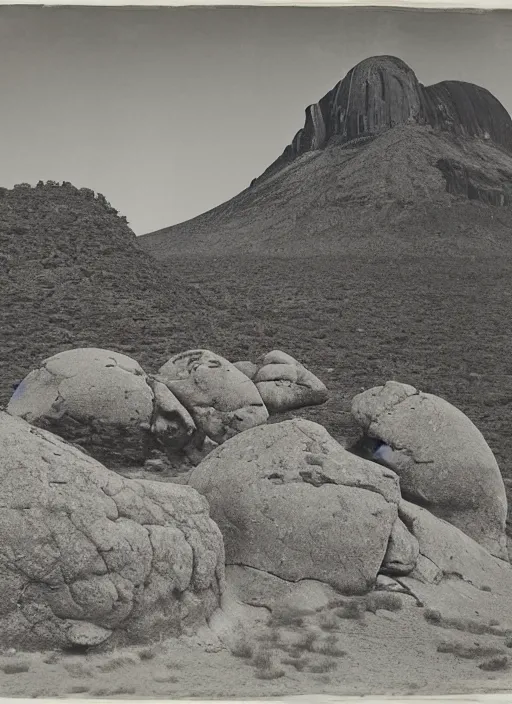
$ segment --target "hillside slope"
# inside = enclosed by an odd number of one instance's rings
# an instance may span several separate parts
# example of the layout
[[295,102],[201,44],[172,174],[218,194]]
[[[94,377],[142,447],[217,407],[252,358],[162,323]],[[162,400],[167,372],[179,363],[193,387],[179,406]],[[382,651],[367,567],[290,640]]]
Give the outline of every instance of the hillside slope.
[[35,189],[25,185],[0,190],[0,328],[2,332],[0,347],[0,403],[5,403],[12,393],[12,383],[22,377],[44,358],[62,350],[80,346],[99,346],[130,354],[134,353],[143,365],[155,357],[164,361],[168,355],[201,341],[202,312],[206,304],[199,292],[185,288],[182,281],[139,248],[135,236],[126,223],[101,195],[97,196],[88,189],[78,189],[69,184],[40,183]]
[[241,194],[190,221],[139,237],[139,245],[160,258],[197,254],[212,256],[241,253],[252,253],[307,256],[386,248],[413,252],[420,242],[425,251],[458,251],[461,247],[476,254],[487,249],[490,240],[497,249],[510,247],[512,184],[512,120],[498,100],[485,89],[468,83],[448,81],[424,88],[407,65],[393,57],[373,57],[358,64],[318,104],[307,107],[305,123],[280,157]]
[[450,135],[425,126],[399,126],[361,144],[331,145],[325,149],[306,152],[278,171],[261,180],[228,202],[188,222],[138,239],[144,249],[159,258],[198,253],[217,256],[239,253],[250,253],[309,256],[386,248],[413,252],[420,243],[433,250],[458,251],[461,247],[476,254],[488,248],[490,239],[496,248],[511,251],[512,210],[509,205],[512,188],[512,154],[489,142]]

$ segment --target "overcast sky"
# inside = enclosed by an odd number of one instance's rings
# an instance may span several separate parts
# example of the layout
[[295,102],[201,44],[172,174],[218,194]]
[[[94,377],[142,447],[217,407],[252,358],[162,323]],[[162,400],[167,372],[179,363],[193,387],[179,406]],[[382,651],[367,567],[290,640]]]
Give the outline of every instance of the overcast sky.
[[102,192],[127,218],[138,235],[191,218],[239,193],[282,152],[303,123],[305,106],[318,100],[359,61],[371,55],[392,54],[406,61],[425,85],[449,78],[470,81],[488,88],[512,113],[512,12],[474,14],[340,8],[147,9],[71,8],[0,7],[0,74],[1,124],[0,185],[9,187],[20,182],[36,183],[40,179],[66,180]]

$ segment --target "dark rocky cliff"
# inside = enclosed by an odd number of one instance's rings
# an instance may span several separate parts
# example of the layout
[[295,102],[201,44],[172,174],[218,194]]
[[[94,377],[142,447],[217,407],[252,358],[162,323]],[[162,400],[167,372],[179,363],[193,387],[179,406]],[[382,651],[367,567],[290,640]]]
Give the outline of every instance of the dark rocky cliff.
[[512,120],[500,102],[487,90],[469,83],[454,81],[445,81],[426,88],[419,83],[413,70],[398,58],[389,56],[370,57],[359,63],[328,93],[317,103],[307,108],[304,127],[298,132],[279,158],[268,168],[260,178],[264,178],[282,168],[304,153],[324,148],[328,143],[344,144],[373,137],[386,130],[405,124],[429,125],[438,130],[447,130],[460,136],[487,139],[508,150],[512,150]]

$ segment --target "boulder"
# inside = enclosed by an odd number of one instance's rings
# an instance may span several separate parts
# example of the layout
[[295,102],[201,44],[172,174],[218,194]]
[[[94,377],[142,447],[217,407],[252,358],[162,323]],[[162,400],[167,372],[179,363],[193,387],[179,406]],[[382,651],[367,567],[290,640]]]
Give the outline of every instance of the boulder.
[[139,480],[126,480],[51,433],[30,425],[23,420],[0,412],[0,539],[0,584],[1,588],[0,623],[2,646],[29,649],[66,648],[74,645],[91,646],[106,642],[116,645],[147,642],[198,628],[217,608],[224,583],[224,551],[221,533],[209,516],[207,501],[190,487]]
[[[153,448],[159,448],[172,457],[192,443],[197,430],[191,417],[166,386],[150,379],[136,361],[124,355],[107,350],[92,348],[80,348],[63,352],[44,360],[40,368],[31,372],[18,386],[7,407],[8,412],[80,446],[98,460],[110,466],[143,464]],[[180,454],[177,458],[178,463],[187,459]]]
[[157,379],[164,383],[190,413],[198,429],[215,442],[219,444],[247,429],[266,423],[268,416],[268,412],[255,385],[245,374],[224,358],[207,350],[189,350],[173,357],[160,368]]
[[442,398],[418,391],[412,386],[392,381],[357,395],[353,400],[352,413],[369,443],[373,443],[373,458],[392,469],[399,475],[402,494],[404,498],[426,508],[435,515],[453,524],[496,556],[508,560],[505,530],[507,503],[504,484],[496,460],[481,433],[463,413]]
[[497,558],[466,534],[448,522],[438,518],[424,508],[403,500],[399,507],[399,515],[402,523],[406,526],[408,531],[417,540],[419,553],[415,569],[408,576],[422,582],[436,584],[446,577],[457,577],[479,588],[486,585],[492,585],[499,593],[501,584],[507,583],[512,589],[512,568],[509,563]]
[[244,374],[250,379],[253,380],[258,370],[258,366],[254,363],[250,361],[239,361],[234,363],[235,367]]
[[263,607],[277,613],[281,610],[286,610],[304,613],[312,613],[325,607],[339,596],[338,592],[328,585],[317,580],[302,580],[298,582],[287,581],[266,572],[248,567],[237,565],[226,566],[226,580],[235,595],[241,602],[250,606]]
[[391,471],[357,457],[346,451],[318,424],[300,418],[250,429],[213,450],[190,474],[188,483],[208,499],[212,517],[223,533],[226,552],[226,564],[248,566],[291,582],[307,579],[316,579],[346,593],[364,593],[372,586],[383,561],[400,499],[398,477]]
[[419,555],[419,546],[417,538],[411,533],[407,529],[403,522],[398,518],[395,522],[392,529],[386,554],[381,569],[381,573],[388,575],[405,575],[410,573],[415,567],[417,563]]
[[281,413],[307,406],[323,404],[328,398],[328,391],[324,384],[311,372],[291,356],[281,351],[276,350],[269,353],[262,358],[259,368],[253,379],[264,402],[270,413]]

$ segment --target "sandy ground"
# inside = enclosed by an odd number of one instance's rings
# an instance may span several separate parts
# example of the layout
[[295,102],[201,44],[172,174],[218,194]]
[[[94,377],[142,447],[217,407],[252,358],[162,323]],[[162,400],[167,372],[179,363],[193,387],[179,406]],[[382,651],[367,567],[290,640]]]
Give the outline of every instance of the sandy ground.
[[[512,644],[502,628],[500,635],[476,634],[430,622],[425,618],[426,608],[419,607],[411,597],[401,596],[403,607],[398,611],[380,610],[364,613],[362,618],[340,618],[333,607],[305,616],[300,623],[266,624],[256,618],[230,643],[238,653],[237,657],[208,630],[212,638],[199,637],[170,640],[151,646],[83,654],[45,652],[39,653],[8,653],[0,656],[0,697],[155,698],[247,698],[310,694],[353,695],[417,695],[512,691]],[[478,666],[493,660],[498,670],[485,670]],[[475,609],[482,617],[480,623],[489,622],[488,614]],[[500,619],[491,619],[491,626]]]

